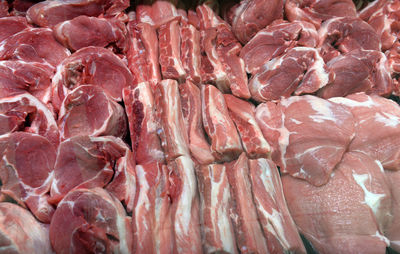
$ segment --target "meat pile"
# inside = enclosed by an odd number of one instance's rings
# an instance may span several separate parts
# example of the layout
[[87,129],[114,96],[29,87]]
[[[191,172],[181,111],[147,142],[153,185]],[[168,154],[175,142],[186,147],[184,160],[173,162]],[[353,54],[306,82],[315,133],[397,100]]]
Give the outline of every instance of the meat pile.
[[376,0],[368,4],[346,0],[274,0],[206,1],[195,6],[178,1],[139,1],[133,7],[128,0],[84,0],[0,1],[0,252],[12,253],[252,253],[384,253],[388,250],[400,252],[400,120],[400,106],[396,102],[400,93],[399,0]]

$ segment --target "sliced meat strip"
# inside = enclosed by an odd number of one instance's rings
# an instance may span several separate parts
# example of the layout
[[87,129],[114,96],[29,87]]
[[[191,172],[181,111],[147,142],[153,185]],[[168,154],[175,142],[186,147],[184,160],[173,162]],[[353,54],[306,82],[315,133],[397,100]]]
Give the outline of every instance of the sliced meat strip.
[[52,183],[53,177],[53,173],[56,157],[56,148],[45,138],[36,134],[21,132],[15,132],[0,137],[0,153],[2,157],[0,164],[1,193],[10,197],[23,207],[28,207],[38,220],[45,223],[50,223],[55,208],[47,202],[48,198],[48,192]]

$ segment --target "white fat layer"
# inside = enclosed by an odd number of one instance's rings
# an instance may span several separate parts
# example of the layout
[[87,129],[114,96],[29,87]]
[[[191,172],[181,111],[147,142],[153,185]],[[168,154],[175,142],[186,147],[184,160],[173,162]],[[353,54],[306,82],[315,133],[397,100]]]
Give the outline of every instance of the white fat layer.
[[373,100],[372,100],[370,96],[366,96],[367,100],[361,102],[350,99],[349,98],[339,97],[330,98],[329,101],[343,105],[349,107],[366,107],[370,108],[375,106],[375,104]]
[[384,172],[384,170],[383,166],[379,160],[375,160],[375,162],[378,166],[381,172]]
[[386,242],[384,243],[388,246],[390,246],[390,242],[391,243],[389,239],[384,236],[378,231],[376,231],[375,235],[373,236],[379,238],[381,241]]
[[400,119],[399,117],[389,113],[383,112],[378,113],[378,111],[375,115],[375,121],[382,123],[386,126],[384,127],[393,127],[393,128],[397,127],[400,123]]
[[313,121],[318,123],[322,123],[326,121],[331,121],[335,122],[338,120],[335,116],[331,108],[332,104],[329,102],[325,100],[319,98],[313,97],[308,97],[313,99],[308,100],[309,103],[312,108],[316,113],[317,114],[310,115],[310,117]]
[[[150,202],[147,196],[150,188],[146,178],[146,173],[144,169],[141,165],[137,165],[136,168],[136,172],[139,185],[139,193],[136,207],[135,208],[136,214],[141,215],[140,210],[144,207],[146,211],[150,212]],[[149,225],[148,225],[146,220],[141,218],[137,218],[139,221],[139,223],[143,223],[144,226],[146,231],[150,230]]]
[[385,194],[373,193],[369,191],[366,187],[365,183],[366,181],[370,181],[370,175],[368,174],[356,174],[352,173],[353,177],[356,182],[362,189],[364,193],[364,203],[370,207],[376,217],[380,204],[381,199],[385,197]]

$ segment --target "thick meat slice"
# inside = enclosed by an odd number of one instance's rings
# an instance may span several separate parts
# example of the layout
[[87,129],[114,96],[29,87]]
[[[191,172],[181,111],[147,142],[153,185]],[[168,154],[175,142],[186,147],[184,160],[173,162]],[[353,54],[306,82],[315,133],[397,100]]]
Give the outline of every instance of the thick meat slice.
[[277,100],[283,97],[288,97],[292,95],[299,95],[307,93],[313,93],[327,84],[331,78],[323,59],[316,49],[307,47],[296,47],[291,49],[285,54],[268,62],[253,76],[249,82],[249,88],[252,95],[252,98],[260,102],[272,100]]
[[34,62],[27,62],[19,60],[9,60],[5,61],[0,61],[0,98],[28,92],[46,104],[50,101],[51,95],[51,78],[53,75],[53,68],[45,64]]
[[189,156],[188,142],[189,142],[185,124],[183,117],[181,103],[178,86],[178,82],[174,80],[166,79],[157,84],[157,88],[155,92],[156,110],[156,115],[160,128],[157,132],[160,137],[162,146],[164,150],[165,156],[167,161],[171,161],[180,156]]
[[47,26],[52,27],[61,22],[69,20],[82,15],[89,16],[99,16],[100,14],[115,15],[119,13],[128,7],[130,3],[128,0],[49,0],[35,4],[27,10],[27,17],[28,21],[42,27],[46,27]]
[[229,183],[231,187],[232,203],[231,211],[230,211],[234,226],[237,244],[240,252],[259,253],[268,253],[267,243],[262,231],[257,215],[257,211],[254,203],[249,176],[249,170],[248,159],[245,153],[242,153],[239,158],[235,161],[227,163],[227,175]]
[[171,206],[172,220],[175,240],[174,247],[174,253],[203,253],[202,248],[200,230],[199,199],[197,191],[197,187],[194,164],[189,156],[181,156],[168,163],[170,185],[169,190],[169,194],[172,202]]
[[330,101],[341,104],[350,110],[354,116],[354,120],[356,124],[355,136],[350,145],[349,150],[362,152],[381,162],[385,169],[396,170],[400,169],[400,154],[397,148],[400,143],[400,106],[393,101],[379,96],[373,95],[369,96],[362,93],[358,93],[343,98],[339,97],[330,99]]
[[151,6],[147,5],[137,5],[136,10],[137,21],[143,23],[147,23],[155,27],[159,27],[159,26],[168,22],[175,17],[180,16],[180,15],[175,6],[171,2],[165,1],[150,1],[154,2]]
[[180,48],[181,44],[181,40],[179,24],[179,19],[177,18],[166,23],[161,25],[158,30],[159,48],[159,62],[161,69],[163,79],[175,79],[181,81],[185,79],[186,73],[183,67],[181,60],[181,52]]
[[354,136],[355,128],[354,116],[349,110],[338,104],[310,95],[303,96],[293,96],[287,99],[284,99],[277,103],[269,102],[259,105],[256,110],[256,119],[266,139],[272,146],[272,159],[279,166],[282,173],[288,173],[295,177],[307,180],[311,184],[319,186],[328,182],[332,171],[339,162]]
[[187,74],[186,79],[196,84],[200,84],[201,80],[201,74],[200,70],[201,64],[201,38],[200,33],[193,25],[189,23],[186,19],[182,18],[181,23],[180,31],[181,41],[181,60],[183,67]]
[[231,118],[234,122],[238,131],[245,151],[250,158],[269,157],[270,153],[270,147],[268,143],[263,136],[262,132],[257,123],[255,117],[255,106],[248,102],[240,99],[232,95],[226,94],[224,96],[227,107],[229,110],[229,114]]
[[131,142],[132,144],[132,149],[136,156],[136,162],[139,164],[144,164],[155,161],[162,162],[165,160],[163,151],[161,147],[161,143],[157,133],[159,123],[156,117],[154,97],[148,82],[144,82],[139,84],[133,89],[128,87],[123,90],[123,95],[126,113],[128,118]]
[[17,205],[10,203],[4,203],[0,203],[0,244],[2,252],[7,253],[13,253],[17,254],[30,253],[34,250],[36,253],[49,254],[53,253],[49,239],[49,231],[47,227],[36,220],[29,211]]
[[84,16],[80,16],[73,19],[62,22],[56,25],[53,30],[54,32],[54,37],[63,45],[73,51],[79,50],[79,49],[90,46],[105,47],[111,45],[115,45],[116,49],[125,50],[126,30],[124,23],[115,19],[109,19]]
[[[57,158],[54,169],[54,180],[51,187],[51,203],[57,203],[70,191],[75,188],[82,188],[105,187],[109,184],[112,179],[117,182],[126,179],[132,179],[132,172],[134,172],[134,163],[132,163],[131,158],[125,156],[131,156],[129,149],[122,140],[111,136],[100,137],[82,136],[76,136],[62,142],[59,147]],[[121,197],[126,204],[130,204],[127,210],[132,210],[134,192],[130,193],[130,190],[135,190],[135,181],[131,182],[127,181],[129,183],[121,188],[122,193],[114,193],[117,197]],[[119,190],[111,186],[112,190]]]
[[28,62],[38,62],[43,63],[55,68],[59,64],[67,57],[70,55],[69,50],[65,48],[54,39],[52,30],[47,28],[27,28],[20,32],[15,34],[0,42],[0,60],[22,60]]
[[390,241],[390,247],[399,253],[400,249],[400,189],[399,185],[400,177],[400,171],[385,170],[385,173],[392,196],[392,207],[391,214],[393,217],[391,222],[385,230],[385,235]]
[[202,107],[202,115],[204,128],[211,140],[211,150],[213,155],[217,160],[224,161],[229,161],[235,159],[243,151],[240,139],[235,126],[231,118],[230,118],[223,94],[215,87],[211,85],[204,85],[201,87]]
[[106,191],[100,188],[92,189],[78,189],[70,192],[59,204],[50,225],[50,239],[52,246],[56,253],[64,254],[75,253],[113,253],[120,254],[131,253],[132,246],[131,218],[127,216],[123,207],[117,199]]
[[236,241],[230,212],[232,199],[231,198],[230,189],[225,165],[219,164],[202,165],[197,172],[197,177],[199,186],[200,200],[200,208],[202,231],[202,242],[204,250],[207,253],[225,252],[228,253],[238,253],[236,245]]
[[236,37],[240,40],[242,44],[246,44],[257,32],[265,27],[271,23],[275,20],[283,17],[283,0],[242,0],[239,5],[233,7],[232,14],[232,21],[231,25]]
[[283,188],[290,212],[300,231],[312,244],[319,253],[352,253],[356,250],[361,253],[384,253],[389,242],[382,234],[382,228],[390,219],[390,208],[391,194],[386,182],[384,174],[377,162],[362,153],[350,153],[345,154],[342,161],[335,170],[331,179],[326,185],[315,187],[304,181],[288,175],[282,177]]
[[103,136],[110,135],[115,136],[120,138],[124,138],[127,132],[127,122],[125,112],[121,105],[111,99],[101,87],[89,85],[82,85],[71,91],[65,98],[61,106],[58,117],[58,121],[61,137],[62,140],[79,135]]
[[62,102],[69,92],[78,86],[84,84],[89,84],[102,87],[115,101],[122,101],[122,90],[124,87],[131,86],[133,80],[132,75],[127,67],[120,58],[109,50],[98,47],[87,47],[79,50],[63,61],[57,68],[57,72],[52,81],[52,103],[56,110],[59,110]]
[[37,219],[45,223],[49,223],[54,212],[54,208],[47,202],[48,194],[53,177],[53,170],[56,157],[56,151],[53,145],[44,137],[34,134],[22,132],[16,132],[11,134],[0,136],[0,153],[2,156],[0,164],[1,193],[10,197],[19,204],[30,209]]
[[167,194],[169,190],[168,170],[166,165],[156,162],[136,166],[137,184],[138,186],[135,201],[135,207],[132,220],[133,230],[133,253],[173,253],[174,240],[170,201]]
[[187,82],[179,86],[182,107],[182,111],[186,128],[187,128],[189,141],[189,147],[191,154],[199,164],[203,165],[212,163],[215,159],[211,152],[209,144],[205,137],[203,126],[202,116],[201,93],[199,88],[195,85],[189,81],[185,81]]
[[281,20],[279,20],[259,31],[243,48],[240,53],[240,55],[244,60],[247,72],[254,74],[261,69],[263,65],[272,59],[281,55],[287,51],[287,50],[296,46],[301,46],[315,48],[318,43],[318,34],[315,28],[311,23],[303,21],[298,21],[288,22]]
[[278,169],[274,163],[269,159],[259,158],[261,159],[249,160],[249,174],[251,182],[253,196],[260,222],[262,226],[264,234],[267,240],[268,249],[270,253],[306,253],[303,243],[300,237],[295,224],[289,212],[283,192],[282,185]]
[[287,0],[285,3],[285,13],[289,21],[301,20],[313,23],[318,29],[322,22],[328,19],[336,17],[356,17],[357,15],[355,6],[352,0]]
[[359,18],[351,17],[337,17],[325,21],[319,31],[319,48],[322,56],[326,62],[339,55],[345,53],[358,49],[371,50],[375,50],[380,51],[381,46],[380,39],[375,30],[367,23]]
[[27,24],[26,18],[22,17],[13,16],[11,17],[4,17],[0,18],[0,42],[9,37],[29,27],[28,22]]
[[38,134],[48,139],[56,148],[60,141],[60,136],[57,124],[51,111],[41,102],[30,94],[22,94],[14,96],[0,99],[0,135],[1,135],[17,131],[23,131]]
[[382,52],[373,50],[354,50],[346,54],[337,56],[327,63],[327,67],[334,75],[333,80],[319,91],[318,95],[324,98],[328,98],[338,96],[346,96],[346,95],[358,92],[365,92],[371,94],[376,94],[384,96],[390,95],[393,89],[392,81],[390,73],[390,69],[386,57]]

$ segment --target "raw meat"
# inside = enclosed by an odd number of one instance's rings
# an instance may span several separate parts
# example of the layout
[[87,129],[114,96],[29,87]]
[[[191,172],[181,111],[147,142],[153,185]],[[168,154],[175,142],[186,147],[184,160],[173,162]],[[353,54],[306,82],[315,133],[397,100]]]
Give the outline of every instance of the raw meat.
[[400,126],[400,106],[393,101],[379,96],[373,95],[369,96],[361,93],[350,95],[345,98],[338,97],[329,99],[331,101],[340,104],[348,108],[354,116],[354,120],[356,124],[355,136],[349,147],[349,151],[356,151],[364,153],[375,159],[380,161],[385,169],[396,170],[400,169],[400,156],[397,147],[400,142],[400,129],[397,127]]
[[141,23],[147,23],[157,28],[161,25],[166,23],[178,16],[180,16],[175,6],[171,3],[167,1],[155,1],[151,6],[147,5],[139,5],[136,7],[137,21]]
[[392,195],[391,199],[392,203],[392,207],[391,214],[393,217],[391,223],[387,225],[387,227],[385,230],[385,235],[390,241],[390,247],[399,253],[400,249],[400,189],[398,184],[400,179],[400,171],[385,170],[385,174],[387,178],[388,183],[388,187],[389,187]]
[[189,148],[192,156],[198,164],[204,165],[212,163],[215,159],[211,152],[209,144],[205,137],[203,126],[202,116],[201,93],[199,88],[188,80],[186,83],[180,85],[179,87],[181,99],[182,111],[185,124],[186,128],[188,132],[189,144]]
[[[54,168],[54,179],[51,188],[51,202],[56,204],[70,191],[75,188],[83,188],[106,187],[108,183],[113,184],[113,181],[119,181],[124,178],[133,179],[134,165],[128,156],[131,156],[129,149],[122,140],[111,136],[100,137],[82,136],[76,136],[62,142],[59,147],[57,157]],[[134,180],[120,187],[120,193],[113,193],[118,197],[122,197],[126,204],[131,204],[128,210],[132,209],[134,197],[134,192],[136,183]],[[114,190],[118,189],[110,187]]]
[[124,87],[131,86],[133,80],[132,75],[127,67],[121,59],[109,50],[98,47],[87,47],[79,50],[64,60],[57,68],[57,72],[52,81],[52,103],[55,109],[59,110],[62,102],[69,92],[80,85],[89,84],[102,87],[113,100],[122,101],[122,90]]
[[0,61],[0,98],[28,92],[46,104],[49,103],[51,96],[51,78],[53,75],[53,69],[45,64],[34,62],[27,62],[20,60],[9,60],[5,61]]
[[111,45],[115,45],[116,49],[123,50],[127,47],[125,45],[127,33],[124,23],[115,19],[109,19],[84,16],[79,16],[74,19],[62,22],[56,25],[53,30],[54,32],[54,37],[63,45],[73,51],[79,50],[79,49],[90,46],[105,47]]
[[361,253],[384,253],[389,242],[382,234],[382,228],[390,219],[390,206],[391,196],[390,191],[385,180],[385,176],[378,163],[364,154],[351,152],[345,154],[342,161],[335,170],[331,179],[326,185],[315,187],[304,181],[288,175],[282,177],[283,188],[290,212],[300,231],[320,253],[352,253],[356,250]]
[[233,199],[231,211],[230,211],[233,222],[238,248],[240,252],[259,253],[268,253],[267,243],[258,220],[257,213],[253,199],[250,180],[249,177],[249,169],[248,160],[245,153],[242,153],[237,160],[227,164],[227,175],[229,183],[231,187],[231,194]]
[[78,189],[70,192],[59,204],[50,225],[50,239],[52,246],[56,253],[62,254],[73,253],[113,253],[120,254],[131,253],[132,246],[131,218],[127,216],[123,207],[117,199],[101,188],[95,188],[93,189]]
[[279,166],[282,173],[288,173],[295,177],[303,179],[314,185],[319,186],[327,183],[335,166],[339,163],[344,153],[348,148],[354,136],[355,130],[355,123],[353,114],[346,108],[338,104],[310,95],[303,96],[294,96],[284,99],[277,103],[269,102],[261,104],[256,108],[256,119],[262,131],[265,138],[272,147],[272,159]]
[[69,50],[65,48],[54,39],[52,30],[47,28],[27,28],[15,34],[0,42],[0,60],[22,60],[28,62],[38,62],[43,63],[55,68],[63,60],[70,55]]
[[202,242],[205,253],[211,253],[222,252],[235,254],[238,253],[234,231],[230,215],[231,201],[232,203],[229,184],[225,165],[219,164],[202,165],[198,171],[197,169],[197,177],[199,186],[200,200],[200,208],[202,232]]
[[127,0],[49,0],[35,4],[27,10],[27,17],[28,21],[42,27],[52,27],[58,24],[58,23],[66,21],[82,15],[91,16],[98,16],[104,13],[107,15],[112,16],[117,14],[129,7],[130,2]]
[[235,126],[231,118],[230,118],[223,94],[215,87],[211,85],[204,85],[201,87],[202,107],[202,111],[203,125],[206,132],[211,140],[211,150],[212,154],[217,160],[224,161],[230,161],[235,159],[243,151],[240,139]]
[[135,208],[132,219],[133,231],[133,240],[134,242],[133,253],[173,253],[174,240],[170,201],[167,194],[169,187],[168,170],[166,166],[158,162],[154,162],[143,165],[137,165],[136,168],[137,181],[139,188],[137,188]]
[[355,6],[352,0],[287,0],[285,3],[285,13],[289,21],[301,20],[313,23],[318,29],[322,22],[328,19],[335,17],[356,17],[357,15]]
[[0,136],[0,153],[2,156],[0,164],[1,193],[10,197],[23,207],[28,207],[38,220],[45,223],[49,223],[54,212],[54,207],[47,202],[49,189],[53,179],[53,170],[56,158],[56,151],[53,145],[45,138],[35,134],[23,132],[17,132]]
[[48,139],[48,140],[56,149],[60,141],[59,129],[51,111],[41,102],[30,94],[21,94],[16,96],[1,98],[0,101],[0,135],[1,135],[17,131],[23,131],[38,134]]
[[261,30],[244,46],[240,53],[240,55],[244,60],[247,72],[254,74],[258,72],[263,65],[272,59],[281,55],[291,48],[298,46],[310,47],[314,48],[317,46],[319,37],[314,25],[305,21],[298,21],[288,22],[281,20],[279,20]]
[[189,156],[188,142],[189,142],[185,124],[183,117],[181,103],[178,86],[178,82],[174,80],[166,79],[157,84],[157,88],[155,92],[156,117],[158,120],[160,128],[157,132],[161,140],[161,144],[165,153],[165,157],[167,161],[172,161],[181,156]]
[[164,153],[161,147],[161,142],[157,133],[159,123],[156,117],[154,98],[150,86],[148,82],[139,83],[133,90],[131,87],[124,88],[123,93],[125,108],[128,119],[132,149],[136,156],[136,162],[139,164],[145,164],[156,161],[161,162],[165,161]]
[[240,99],[232,95],[226,94],[224,96],[227,107],[229,110],[229,114],[231,118],[234,122],[239,133],[243,146],[243,147],[247,154],[247,156],[251,158],[268,157],[270,156],[270,147],[268,143],[264,138],[262,133],[256,121],[255,116],[255,106],[248,102]]
[[242,0],[238,6],[234,6],[232,12],[232,23],[231,23],[233,31],[241,43],[246,44],[257,32],[273,22],[274,20],[279,19],[283,17],[283,0]]
[[36,220],[29,211],[17,205],[10,203],[0,203],[0,239],[1,237],[0,245],[3,253],[13,253],[17,254],[30,253],[34,250],[36,253],[49,254],[53,253],[49,239],[49,231],[47,227]]
[[169,177],[170,184],[169,189],[169,193],[171,200],[171,206],[172,220],[175,240],[174,245],[174,253],[203,253],[201,244],[200,225],[200,218],[199,211],[200,207],[196,181],[194,164],[190,157],[186,156],[180,156],[168,163]]
[[262,159],[249,160],[249,175],[252,187],[252,192],[258,215],[264,234],[267,240],[267,244],[269,253],[306,253],[303,243],[300,237],[295,224],[289,212],[283,192],[279,171],[274,163],[268,159],[260,158]]
[[176,18],[164,24],[160,25],[158,30],[159,48],[159,62],[161,69],[163,79],[175,79],[182,82],[185,78],[186,74],[181,61],[181,49],[180,51],[181,40],[179,24],[180,19]]
[[283,97],[288,97],[293,94],[298,95],[315,92],[326,85],[331,79],[331,75],[328,71],[323,59],[316,49],[307,47],[296,47],[287,51],[287,53],[266,63],[251,79],[249,82],[249,88],[253,98],[257,101],[262,102],[273,100],[277,100]]
[[367,23],[359,18],[343,17],[337,17],[325,21],[319,31],[319,43],[318,47],[321,48],[320,52],[326,62],[341,54],[347,53],[353,50],[361,49],[368,50],[375,50],[380,51],[381,47],[380,38],[372,27]]
[[358,92],[365,92],[371,94],[376,94],[384,96],[390,95],[393,89],[392,81],[389,67],[386,56],[381,52],[372,50],[361,50],[354,50],[346,54],[337,56],[327,63],[327,67],[334,75],[334,79],[330,82],[318,92],[318,95],[324,98],[328,98],[338,96],[346,96],[346,95]]
[[115,136],[120,138],[124,138],[127,132],[127,122],[125,112],[121,105],[111,99],[101,87],[89,85],[83,85],[77,87],[68,94],[61,105],[60,111],[58,117],[58,123],[62,140],[79,135],[103,136],[110,135]]
[[28,23],[24,17],[17,17],[13,16],[15,17],[6,17],[0,18],[0,42],[9,37],[29,27]]
[[9,8],[8,3],[6,0],[1,0],[0,3],[0,18],[2,17],[6,17],[10,14],[8,12]]
[[201,44],[200,38],[201,40],[200,32],[191,24],[186,19],[182,18],[181,21],[180,33],[181,39],[181,61],[184,69],[187,75],[186,79],[196,84],[200,84],[201,80],[201,69],[200,71],[201,63],[201,51],[200,42]]

